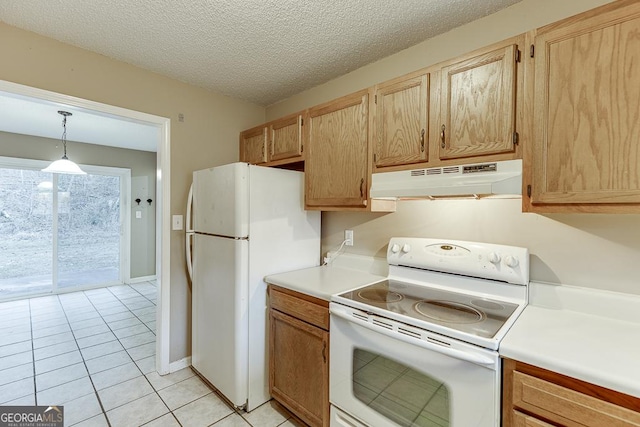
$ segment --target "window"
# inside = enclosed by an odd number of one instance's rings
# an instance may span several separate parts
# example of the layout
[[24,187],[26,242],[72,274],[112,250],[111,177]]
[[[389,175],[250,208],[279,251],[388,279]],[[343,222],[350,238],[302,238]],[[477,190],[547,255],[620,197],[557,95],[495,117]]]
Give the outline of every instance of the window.
[[129,211],[126,207],[129,195],[130,169],[83,166],[88,175],[64,175],[45,173],[39,170],[49,162],[18,159],[0,158],[0,251],[4,259],[0,266],[0,299],[4,299],[121,283],[128,277],[127,267],[129,234]]

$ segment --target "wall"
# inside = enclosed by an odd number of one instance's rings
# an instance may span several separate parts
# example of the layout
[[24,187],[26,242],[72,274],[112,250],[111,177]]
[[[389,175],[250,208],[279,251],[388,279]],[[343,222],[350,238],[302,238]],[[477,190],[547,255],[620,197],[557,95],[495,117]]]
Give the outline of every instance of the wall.
[[638,261],[640,257],[640,215],[568,214],[541,215],[521,212],[521,199],[485,199],[481,200],[427,200],[399,201],[396,213],[386,214],[358,213],[323,213],[322,232],[323,252],[337,249],[343,239],[345,229],[354,229],[354,246],[347,252],[385,258],[389,237],[408,236],[477,241],[527,247],[531,254],[531,280],[574,285],[636,294],[640,294],[640,283],[638,279]]
[[[68,151],[76,163],[89,165],[119,167],[131,169],[131,175],[132,183],[137,180],[144,180],[149,183],[151,198],[155,198],[156,153],[72,142],[68,142]],[[131,278],[155,275],[155,207],[149,209],[146,200],[139,209],[144,213],[142,220],[136,220],[132,208],[131,231]],[[61,147],[55,148],[59,145],[59,140],[2,132],[0,132],[0,152],[2,156],[49,161],[60,157]],[[137,197],[132,193],[132,200]]]
[[[238,160],[238,135],[240,131],[265,121],[265,108],[193,86],[81,49],[4,24],[0,24],[0,79],[172,119],[171,124],[171,214],[184,214],[187,195],[193,170],[231,162]],[[177,361],[190,354],[190,290],[186,274],[183,232],[173,231],[170,236],[171,254],[171,271],[170,284],[170,361]],[[184,116],[184,123],[176,120],[181,112]]]
[[[640,215],[555,214],[551,215],[521,214],[520,200],[442,200],[438,201],[400,201],[397,213],[387,214],[323,212],[322,235],[323,252],[336,249],[342,241],[345,229],[353,229],[355,244],[347,252],[364,255],[384,257],[388,240],[391,236],[416,236],[490,242],[528,247],[532,255],[531,280],[568,284],[628,293],[640,294],[640,284],[637,277],[640,254]],[[271,106],[266,109],[269,120],[315,105],[430,65],[595,7],[608,2],[607,0],[525,0],[500,12],[458,28]]]

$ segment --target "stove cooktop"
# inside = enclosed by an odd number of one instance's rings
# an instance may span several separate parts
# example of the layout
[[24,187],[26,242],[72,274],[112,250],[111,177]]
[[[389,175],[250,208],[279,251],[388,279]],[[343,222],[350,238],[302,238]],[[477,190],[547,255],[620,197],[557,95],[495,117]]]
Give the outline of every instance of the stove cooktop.
[[[473,295],[432,288],[394,280],[387,280],[337,295],[337,300],[343,299],[343,303],[365,311],[370,311],[374,307],[382,310],[385,314],[390,313],[390,317],[409,317],[407,323],[428,328],[427,324],[435,324],[467,334],[489,339],[493,338],[518,307],[518,304]],[[397,320],[407,320],[401,318]]]
[[367,321],[376,324],[375,317],[386,318],[427,331],[495,350],[499,349],[499,342],[527,304],[527,288],[529,281],[529,254],[526,248],[484,243],[426,238],[395,237],[390,239],[387,250],[389,273],[387,280],[370,284],[351,291],[332,296],[331,300],[362,313],[353,313],[354,317],[366,315]]

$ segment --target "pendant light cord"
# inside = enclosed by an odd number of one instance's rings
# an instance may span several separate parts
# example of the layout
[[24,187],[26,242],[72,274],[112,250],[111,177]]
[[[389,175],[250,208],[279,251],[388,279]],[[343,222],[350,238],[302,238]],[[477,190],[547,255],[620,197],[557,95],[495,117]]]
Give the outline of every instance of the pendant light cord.
[[64,154],[62,158],[64,159],[68,159],[66,149],[66,134],[67,132],[66,127],[67,115],[64,115],[63,113],[63,123],[62,121],[63,129],[62,140],[63,146],[63,150]]

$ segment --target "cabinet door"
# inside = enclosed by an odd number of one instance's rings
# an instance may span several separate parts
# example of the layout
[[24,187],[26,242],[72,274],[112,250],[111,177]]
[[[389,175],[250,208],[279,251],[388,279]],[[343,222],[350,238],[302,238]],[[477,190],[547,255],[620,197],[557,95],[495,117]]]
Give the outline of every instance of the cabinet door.
[[313,108],[308,111],[309,123],[305,126],[307,134],[307,149],[305,165],[305,203],[308,208],[337,207],[366,207],[368,188],[368,165],[367,161],[368,139],[368,92],[365,90]]
[[302,153],[302,115],[298,114],[294,116],[281,119],[274,122],[269,126],[270,140],[270,146],[269,161],[288,159],[300,157]]
[[329,390],[328,383],[329,375],[328,366],[329,344],[329,333],[295,318],[271,309],[270,318],[270,393],[277,400],[312,427],[329,426]]
[[255,164],[265,163],[267,160],[267,127],[262,126],[242,132],[240,135],[240,161]]
[[428,116],[429,74],[416,77],[377,85],[375,94],[374,133],[374,163],[376,168],[422,162],[428,160]]
[[514,137],[516,117],[517,62],[518,48],[517,44],[510,44],[447,66],[441,69],[441,104],[440,142],[440,159],[451,159],[510,152],[514,151]]
[[615,2],[609,5],[567,20],[540,29],[535,38],[534,152],[533,165],[532,203],[573,203],[640,203],[640,2]]
[[552,425],[545,422],[536,418],[529,416],[517,411],[513,411],[513,423],[512,427],[553,427]]

